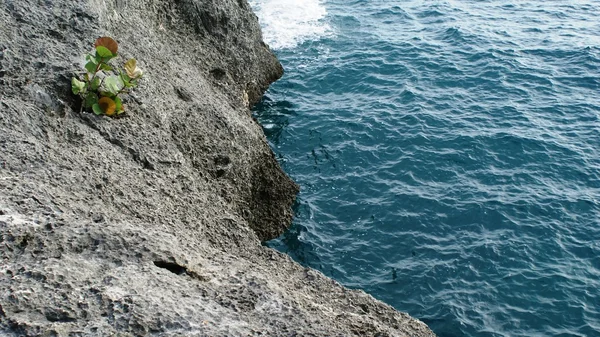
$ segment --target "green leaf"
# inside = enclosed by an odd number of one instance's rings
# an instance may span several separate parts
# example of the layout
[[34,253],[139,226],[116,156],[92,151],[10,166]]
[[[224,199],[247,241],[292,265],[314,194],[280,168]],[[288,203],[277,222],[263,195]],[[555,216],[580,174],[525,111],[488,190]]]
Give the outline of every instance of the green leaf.
[[77,79],[73,77],[72,80],[72,93],[76,95],[84,92],[85,86],[85,82],[82,82]]
[[97,91],[101,84],[101,81],[99,77],[95,77],[93,81],[91,83],[90,87],[92,91]]
[[94,56],[90,54],[87,54],[86,57],[86,61],[96,63],[94,64],[98,64],[99,60]]
[[85,107],[88,108],[92,107],[95,103],[96,105],[98,101],[98,96],[93,92],[88,92],[85,98]]
[[123,107],[121,99],[118,97],[114,97],[114,99],[113,99],[116,105],[116,109],[115,110],[117,113],[118,114],[122,112],[123,112]]
[[86,63],[85,68],[89,73],[94,74],[96,73],[97,64],[91,61]]
[[114,68],[109,65],[105,63],[102,63],[100,67],[101,70],[108,71],[112,71],[113,69]]
[[110,58],[114,57],[113,53],[107,48],[103,46],[97,46],[96,49],[97,56],[101,57],[102,58]]
[[131,79],[127,74],[121,71],[120,75],[121,77],[121,78],[126,85]]
[[93,112],[97,115],[102,115],[104,113],[102,109],[99,105],[98,103],[97,103],[92,106],[92,108]]
[[120,91],[120,90],[124,88],[124,84],[122,80],[119,76],[112,75],[104,79],[104,86],[107,92],[111,94],[111,96],[116,96]]
[[126,74],[127,73],[121,72],[120,76],[124,84],[125,88],[129,88],[132,87],[131,81],[133,80]]

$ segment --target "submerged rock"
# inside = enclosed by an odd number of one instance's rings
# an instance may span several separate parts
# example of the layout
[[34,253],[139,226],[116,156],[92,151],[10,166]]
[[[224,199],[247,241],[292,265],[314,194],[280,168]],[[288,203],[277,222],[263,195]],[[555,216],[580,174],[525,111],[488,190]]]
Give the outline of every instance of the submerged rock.
[[[291,206],[299,187],[281,171],[258,124],[251,118],[248,107],[257,102],[270,83],[282,76],[282,67],[262,39],[258,23],[246,0],[148,0],[66,1],[5,0],[0,10],[0,222],[2,262],[0,272],[0,333],[9,336],[141,336],[152,334],[163,336],[304,336],[434,336],[425,325],[359,291],[349,290],[314,270],[303,268],[285,255],[261,246],[261,242],[278,236],[291,224]],[[145,73],[140,85],[125,100],[127,117],[116,119],[79,112],[79,103],[70,92],[70,78],[82,69],[83,55],[91,50],[93,41],[100,36],[111,36],[119,42],[120,61],[134,56]]]

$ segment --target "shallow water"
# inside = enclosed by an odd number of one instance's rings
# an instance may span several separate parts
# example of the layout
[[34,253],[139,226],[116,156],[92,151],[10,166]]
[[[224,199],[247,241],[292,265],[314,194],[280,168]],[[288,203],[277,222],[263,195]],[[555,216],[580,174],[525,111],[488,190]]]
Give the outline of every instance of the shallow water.
[[600,60],[600,1],[428,1],[252,0],[267,42],[276,52],[287,72],[283,79],[273,85],[255,112],[285,170],[301,187],[294,224],[290,231],[269,245],[351,287],[360,288],[401,310],[423,320],[440,336],[600,336]]

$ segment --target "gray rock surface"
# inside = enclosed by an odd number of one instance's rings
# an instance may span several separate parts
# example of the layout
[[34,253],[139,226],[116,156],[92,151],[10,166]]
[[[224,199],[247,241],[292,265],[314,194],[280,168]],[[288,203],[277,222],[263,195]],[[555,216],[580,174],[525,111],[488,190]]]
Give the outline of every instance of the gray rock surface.
[[[291,222],[291,209],[298,187],[280,169],[259,126],[250,116],[248,107],[259,100],[267,86],[282,75],[282,67],[262,40],[258,23],[246,0],[0,0],[0,289],[0,335],[15,336],[434,336],[423,323],[395,310],[360,291],[347,289],[316,271],[301,267],[287,256],[262,246],[260,242],[280,235]],[[70,77],[82,68],[84,54],[91,51],[95,37],[111,36],[120,43],[120,61],[134,56],[145,73],[140,86],[126,99],[127,117],[115,119],[79,112],[79,104],[70,92]]]

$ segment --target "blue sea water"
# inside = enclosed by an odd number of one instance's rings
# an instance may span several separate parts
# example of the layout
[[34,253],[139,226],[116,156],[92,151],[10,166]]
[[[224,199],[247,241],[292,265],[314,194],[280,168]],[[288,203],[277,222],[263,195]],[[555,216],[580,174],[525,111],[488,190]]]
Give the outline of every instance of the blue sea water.
[[363,289],[377,298],[426,322],[438,336],[600,336],[600,1],[504,0],[493,1],[303,0],[252,0],[266,39],[286,69],[285,77],[275,83],[254,111],[285,171],[301,186],[293,227],[282,237],[267,244],[286,253],[304,265],[313,267],[350,287]]

